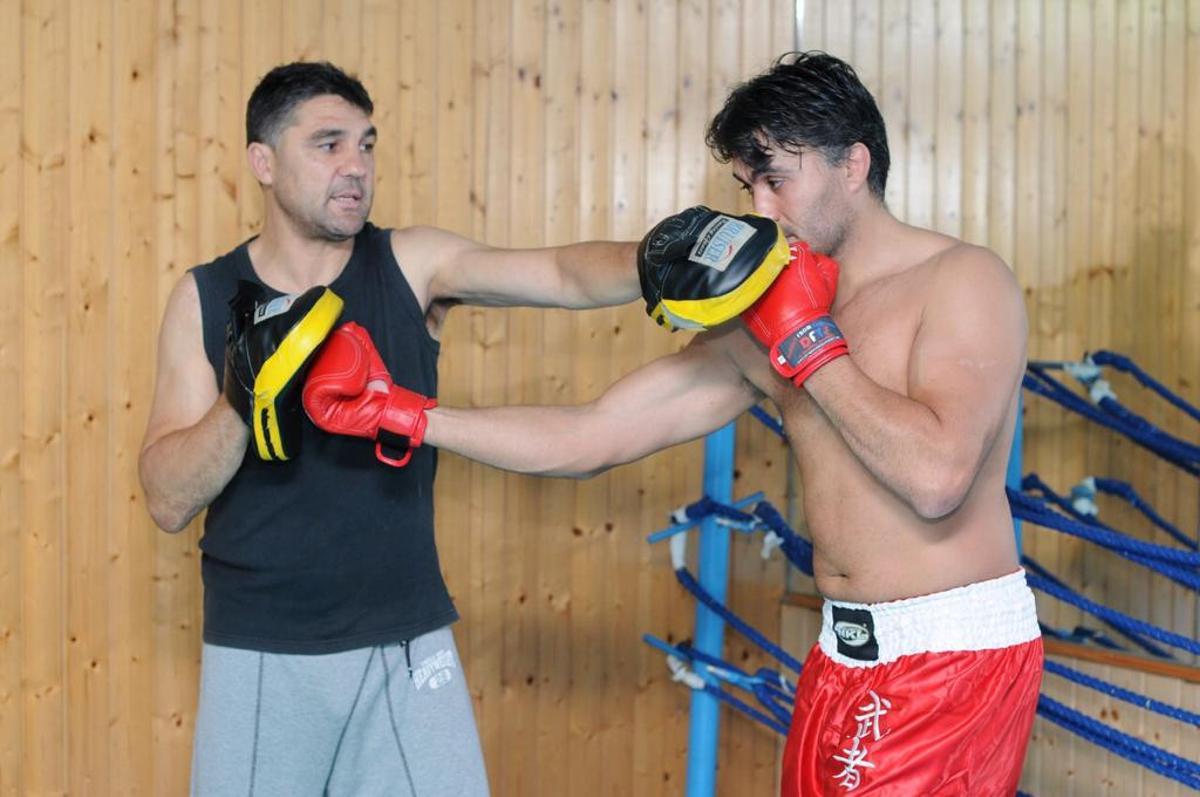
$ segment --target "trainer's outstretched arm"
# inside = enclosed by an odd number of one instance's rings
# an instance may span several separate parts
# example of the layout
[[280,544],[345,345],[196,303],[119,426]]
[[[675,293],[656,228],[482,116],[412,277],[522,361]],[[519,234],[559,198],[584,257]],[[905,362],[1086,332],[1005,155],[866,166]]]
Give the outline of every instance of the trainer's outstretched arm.
[[698,336],[681,352],[653,361],[618,381],[594,402],[575,406],[520,406],[471,409],[440,407],[429,411],[424,442],[503,469],[531,474],[585,478],[667,447],[702,436],[730,422],[762,397],[745,378],[724,350],[710,341],[717,332]]

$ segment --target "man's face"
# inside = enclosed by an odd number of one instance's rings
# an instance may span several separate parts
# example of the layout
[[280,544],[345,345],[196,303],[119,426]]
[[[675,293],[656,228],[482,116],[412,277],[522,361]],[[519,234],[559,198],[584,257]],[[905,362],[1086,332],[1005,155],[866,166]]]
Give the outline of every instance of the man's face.
[[375,128],[362,110],[336,95],[322,95],[303,102],[293,110],[292,123],[281,132],[273,149],[273,160],[269,184],[275,201],[284,213],[306,234],[323,240],[340,241],[353,237],[360,231],[369,215],[373,201]]
[[807,241],[813,250],[836,256],[845,239],[850,217],[848,196],[841,171],[830,164],[820,151],[804,147],[799,154],[776,148],[768,150],[771,157],[766,167],[756,172],[742,161],[733,160],[733,175],[751,197],[755,212],[776,220],[790,239]]

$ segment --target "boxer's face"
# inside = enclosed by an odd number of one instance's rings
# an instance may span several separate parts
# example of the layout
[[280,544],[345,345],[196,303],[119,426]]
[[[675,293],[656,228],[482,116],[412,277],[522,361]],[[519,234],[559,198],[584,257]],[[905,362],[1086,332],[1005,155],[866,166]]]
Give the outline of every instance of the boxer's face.
[[369,118],[362,110],[336,95],[323,95],[303,102],[292,111],[293,122],[281,132],[274,147],[271,192],[280,209],[299,227],[310,235],[327,240],[344,240],[358,233],[368,217],[372,205],[375,168],[373,151],[376,139],[376,131]]
[[733,162],[734,176],[751,195],[755,212],[776,220],[790,239],[807,241],[814,251],[836,255],[844,241],[851,214],[849,201],[841,170],[830,164],[821,152],[805,147],[798,154],[779,149],[769,150],[771,157],[767,165],[757,172],[738,159]]

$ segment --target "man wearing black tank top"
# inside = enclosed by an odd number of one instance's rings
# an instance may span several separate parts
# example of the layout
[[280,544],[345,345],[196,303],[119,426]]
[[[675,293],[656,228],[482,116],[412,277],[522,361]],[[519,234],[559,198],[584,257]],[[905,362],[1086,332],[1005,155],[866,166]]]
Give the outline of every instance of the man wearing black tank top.
[[168,299],[160,332],[155,393],[139,465],[150,513],[160,528],[175,533],[208,508],[201,548],[205,598],[203,663],[192,770],[192,794],[486,794],[487,782],[469,697],[449,627],[457,616],[441,577],[433,538],[432,503],[435,449],[419,448],[404,469],[382,468],[361,440],[321,433],[305,421],[298,454],[287,462],[262,462],[248,449],[249,429],[221,392],[228,304],[240,279],[258,284],[269,298],[327,285],[345,301],[341,319],[369,328],[395,383],[427,396],[437,395],[437,327],[451,303],[588,307],[621,304],[640,296],[633,244],[597,242],[526,251],[495,249],[435,228],[381,229],[368,223],[374,184],[372,102],[361,83],[330,64],[296,63],[273,69],[257,86],[247,106],[248,163],[264,192],[262,233],[180,279]]

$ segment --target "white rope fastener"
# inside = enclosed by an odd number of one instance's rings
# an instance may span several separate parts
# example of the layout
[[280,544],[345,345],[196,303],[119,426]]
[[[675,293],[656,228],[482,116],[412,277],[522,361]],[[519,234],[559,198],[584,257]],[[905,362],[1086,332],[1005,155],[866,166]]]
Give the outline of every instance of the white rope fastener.
[[1065,362],[1062,366],[1064,371],[1077,380],[1086,386],[1090,386],[1094,381],[1100,378],[1101,370],[1088,355],[1083,361],[1077,363],[1071,362]]
[[1089,392],[1089,397],[1093,403],[1099,405],[1102,400],[1106,398],[1116,401],[1117,397],[1115,393],[1107,381],[1103,379],[1097,379],[1090,385]]
[[769,560],[775,550],[781,547],[784,541],[782,537],[772,530],[768,530],[764,536],[761,549],[761,558],[764,560]]
[[1096,495],[1096,486],[1094,477],[1089,476],[1080,481],[1076,486],[1072,487],[1070,493],[1072,506],[1077,513],[1090,517],[1098,517],[1099,509],[1094,499]]
[[673,682],[681,682],[690,688],[696,690],[703,690],[706,685],[702,677],[691,670],[679,659],[673,655],[667,655],[667,663],[672,675]]
[[686,567],[686,558],[687,538],[687,534],[677,534],[669,539],[669,545],[670,555],[673,569],[677,571]]

